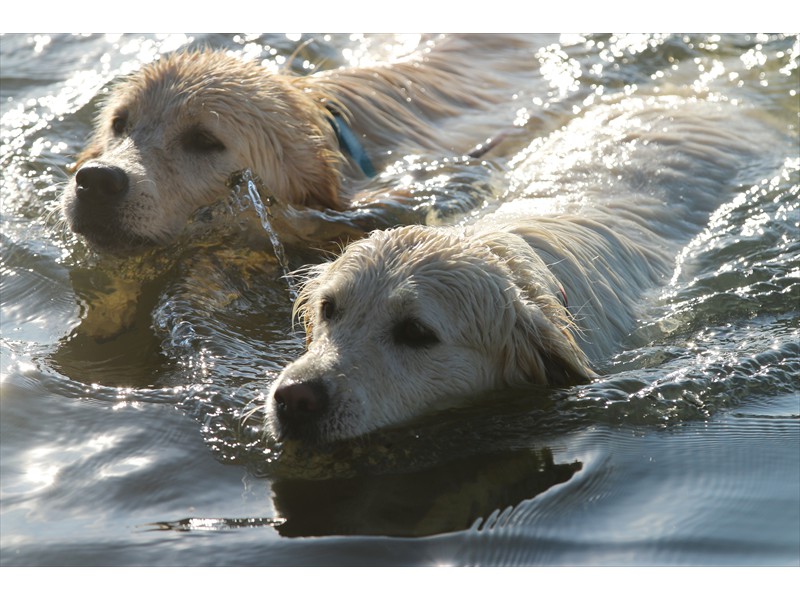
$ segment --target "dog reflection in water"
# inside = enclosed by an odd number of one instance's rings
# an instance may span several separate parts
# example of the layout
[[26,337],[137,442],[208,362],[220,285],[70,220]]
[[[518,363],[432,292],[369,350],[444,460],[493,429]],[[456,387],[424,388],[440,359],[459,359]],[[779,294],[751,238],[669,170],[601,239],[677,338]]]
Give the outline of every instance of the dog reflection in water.
[[473,527],[487,528],[501,522],[505,511],[540,494],[555,485],[568,481],[581,467],[580,463],[554,464],[550,450],[521,450],[460,459],[415,472],[324,479],[278,478],[272,483],[273,501],[277,518],[219,519],[192,518],[153,524],[160,529],[185,530],[219,530],[242,527],[270,526],[286,537],[341,535],[387,535],[401,537],[417,537],[464,530]]

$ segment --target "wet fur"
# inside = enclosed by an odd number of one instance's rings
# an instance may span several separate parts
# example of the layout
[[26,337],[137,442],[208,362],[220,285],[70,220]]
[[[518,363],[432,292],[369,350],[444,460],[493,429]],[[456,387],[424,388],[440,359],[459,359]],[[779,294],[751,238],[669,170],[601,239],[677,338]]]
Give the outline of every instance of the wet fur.
[[308,351],[283,371],[270,390],[268,421],[274,436],[314,443],[352,437],[467,401],[481,392],[530,384],[563,386],[587,382],[634,329],[645,293],[666,280],[680,247],[701,229],[711,212],[734,193],[737,174],[754,160],[768,155],[776,135],[763,121],[728,104],[671,97],[621,100],[595,108],[521,154],[511,175],[519,196],[466,226],[440,227],[412,226],[377,232],[350,245],[336,261],[313,268],[295,307],[307,331]]
[[[378,169],[391,152],[427,149],[464,155],[486,132],[443,126],[440,122],[473,110],[484,109],[511,94],[497,76],[498,71],[523,72],[522,62],[532,62],[532,54],[517,61],[508,59],[508,49],[525,43],[512,36],[483,36],[447,36],[429,39],[418,51],[396,63],[362,68],[340,68],[303,77],[270,72],[256,63],[244,61],[220,51],[179,52],[147,65],[115,85],[101,108],[90,144],[78,158],[76,174],[63,195],[63,210],[69,225],[98,249],[121,252],[143,245],[166,245],[179,234],[194,211],[228,195],[227,180],[236,170],[251,169],[275,198],[290,205],[345,210],[366,179],[360,169],[339,145],[331,119],[332,111],[344,117]],[[101,197],[85,201],[89,167],[116,168],[127,177],[127,190],[113,199]]]

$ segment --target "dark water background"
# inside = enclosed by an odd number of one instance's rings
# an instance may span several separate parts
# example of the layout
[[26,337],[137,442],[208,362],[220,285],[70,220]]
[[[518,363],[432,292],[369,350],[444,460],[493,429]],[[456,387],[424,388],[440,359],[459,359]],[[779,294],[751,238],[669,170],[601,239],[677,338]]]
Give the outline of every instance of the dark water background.
[[[640,325],[646,341],[611,358],[600,380],[569,390],[541,390],[495,398],[325,453],[285,452],[261,441],[258,413],[243,423],[284,364],[303,352],[302,336],[291,327],[290,291],[276,262],[247,281],[216,266],[224,249],[177,244],[175,264],[149,282],[136,328],[103,345],[82,338],[75,331],[85,304],[83,294],[104,277],[104,269],[58,221],[58,198],[73,156],[87,139],[96,105],[109,81],[164,52],[203,42],[281,64],[304,42],[291,67],[300,72],[392,57],[415,46],[414,36],[6,35],[0,37],[2,214],[1,235],[0,565],[800,565],[800,344],[800,264],[797,36],[542,36],[538,41],[536,81],[499,109],[532,137],[552,131],[586,108],[588,99],[616,93],[636,94],[658,83],[736,98],[757,105],[785,123],[791,144],[778,150],[784,159],[750,177],[679,257],[675,278],[651,298],[657,309]],[[420,154],[399,164],[395,178],[412,177],[414,201],[444,213],[470,208],[486,197],[502,197],[502,165]],[[386,209],[385,221],[415,220],[415,211]],[[308,257],[289,253],[294,266]]]

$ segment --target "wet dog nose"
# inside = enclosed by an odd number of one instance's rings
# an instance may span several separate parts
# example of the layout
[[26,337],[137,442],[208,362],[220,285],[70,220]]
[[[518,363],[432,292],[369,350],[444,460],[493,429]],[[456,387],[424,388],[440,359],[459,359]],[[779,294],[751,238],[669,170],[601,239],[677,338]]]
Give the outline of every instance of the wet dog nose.
[[93,204],[104,204],[117,202],[124,197],[128,190],[129,182],[127,174],[121,169],[117,167],[93,164],[89,164],[80,168],[75,175],[76,189],[76,195],[81,202]]
[[273,393],[277,418],[283,433],[289,437],[302,437],[305,430],[313,429],[314,425],[325,413],[329,405],[329,397],[326,387],[321,381],[314,380],[297,382],[289,381],[279,386]]

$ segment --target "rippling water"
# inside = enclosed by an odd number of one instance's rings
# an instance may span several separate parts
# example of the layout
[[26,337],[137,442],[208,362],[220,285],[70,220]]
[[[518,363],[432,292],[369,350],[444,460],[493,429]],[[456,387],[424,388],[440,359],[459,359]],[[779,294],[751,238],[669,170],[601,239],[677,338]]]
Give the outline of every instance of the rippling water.
[[[108,82],[165,52],[200,42],[303,72],[390,59],[416,47],[417,36],[149,36],[7,35],[0,37],[2,212],[0,265],[2,305],[1,561],[3,565],[597,565],[800,565],[800,265],[798,103],[800,43],[796,36],[534,36],[530,57],[536,68],[530,80],[485,120],[517,132],[506,148],[481,160],[424,154],[400,158],[380,176],[382,189],[394,189],[377,208],[310,216],[332,231],[346,233],[398,223],[447,221],[495,206],[525,187],[528,195],[544,197],[563,181],[521,180],[509,159],[522,147],[545,137],[614,95],[637,98],[668,91],[754,106],[780,124],[788,140],[738,175],[736,186],[678,254],[672,277],[647,295],[648,309],[622,352],[608,359],[598,380],[577,388],[494,395],[474,405],[320,452],[277,446],[262,437],[259,403],[282,366],[302,352],[303,341],[290,322],[294,283],[285,271],[319,259],[320,254],[288,246],[281,258],[262,226],[271,219],[305,218],[279,213],[256,183],[242,179],[230,198],[200,214],[171,249],[124,261],[95,257],[62,225],[57,208],[69,165],[89,134],[92,116]],[[100,343],[82,333],[80,323],[96,293],[117,273],[145,281],[132,330]]]

